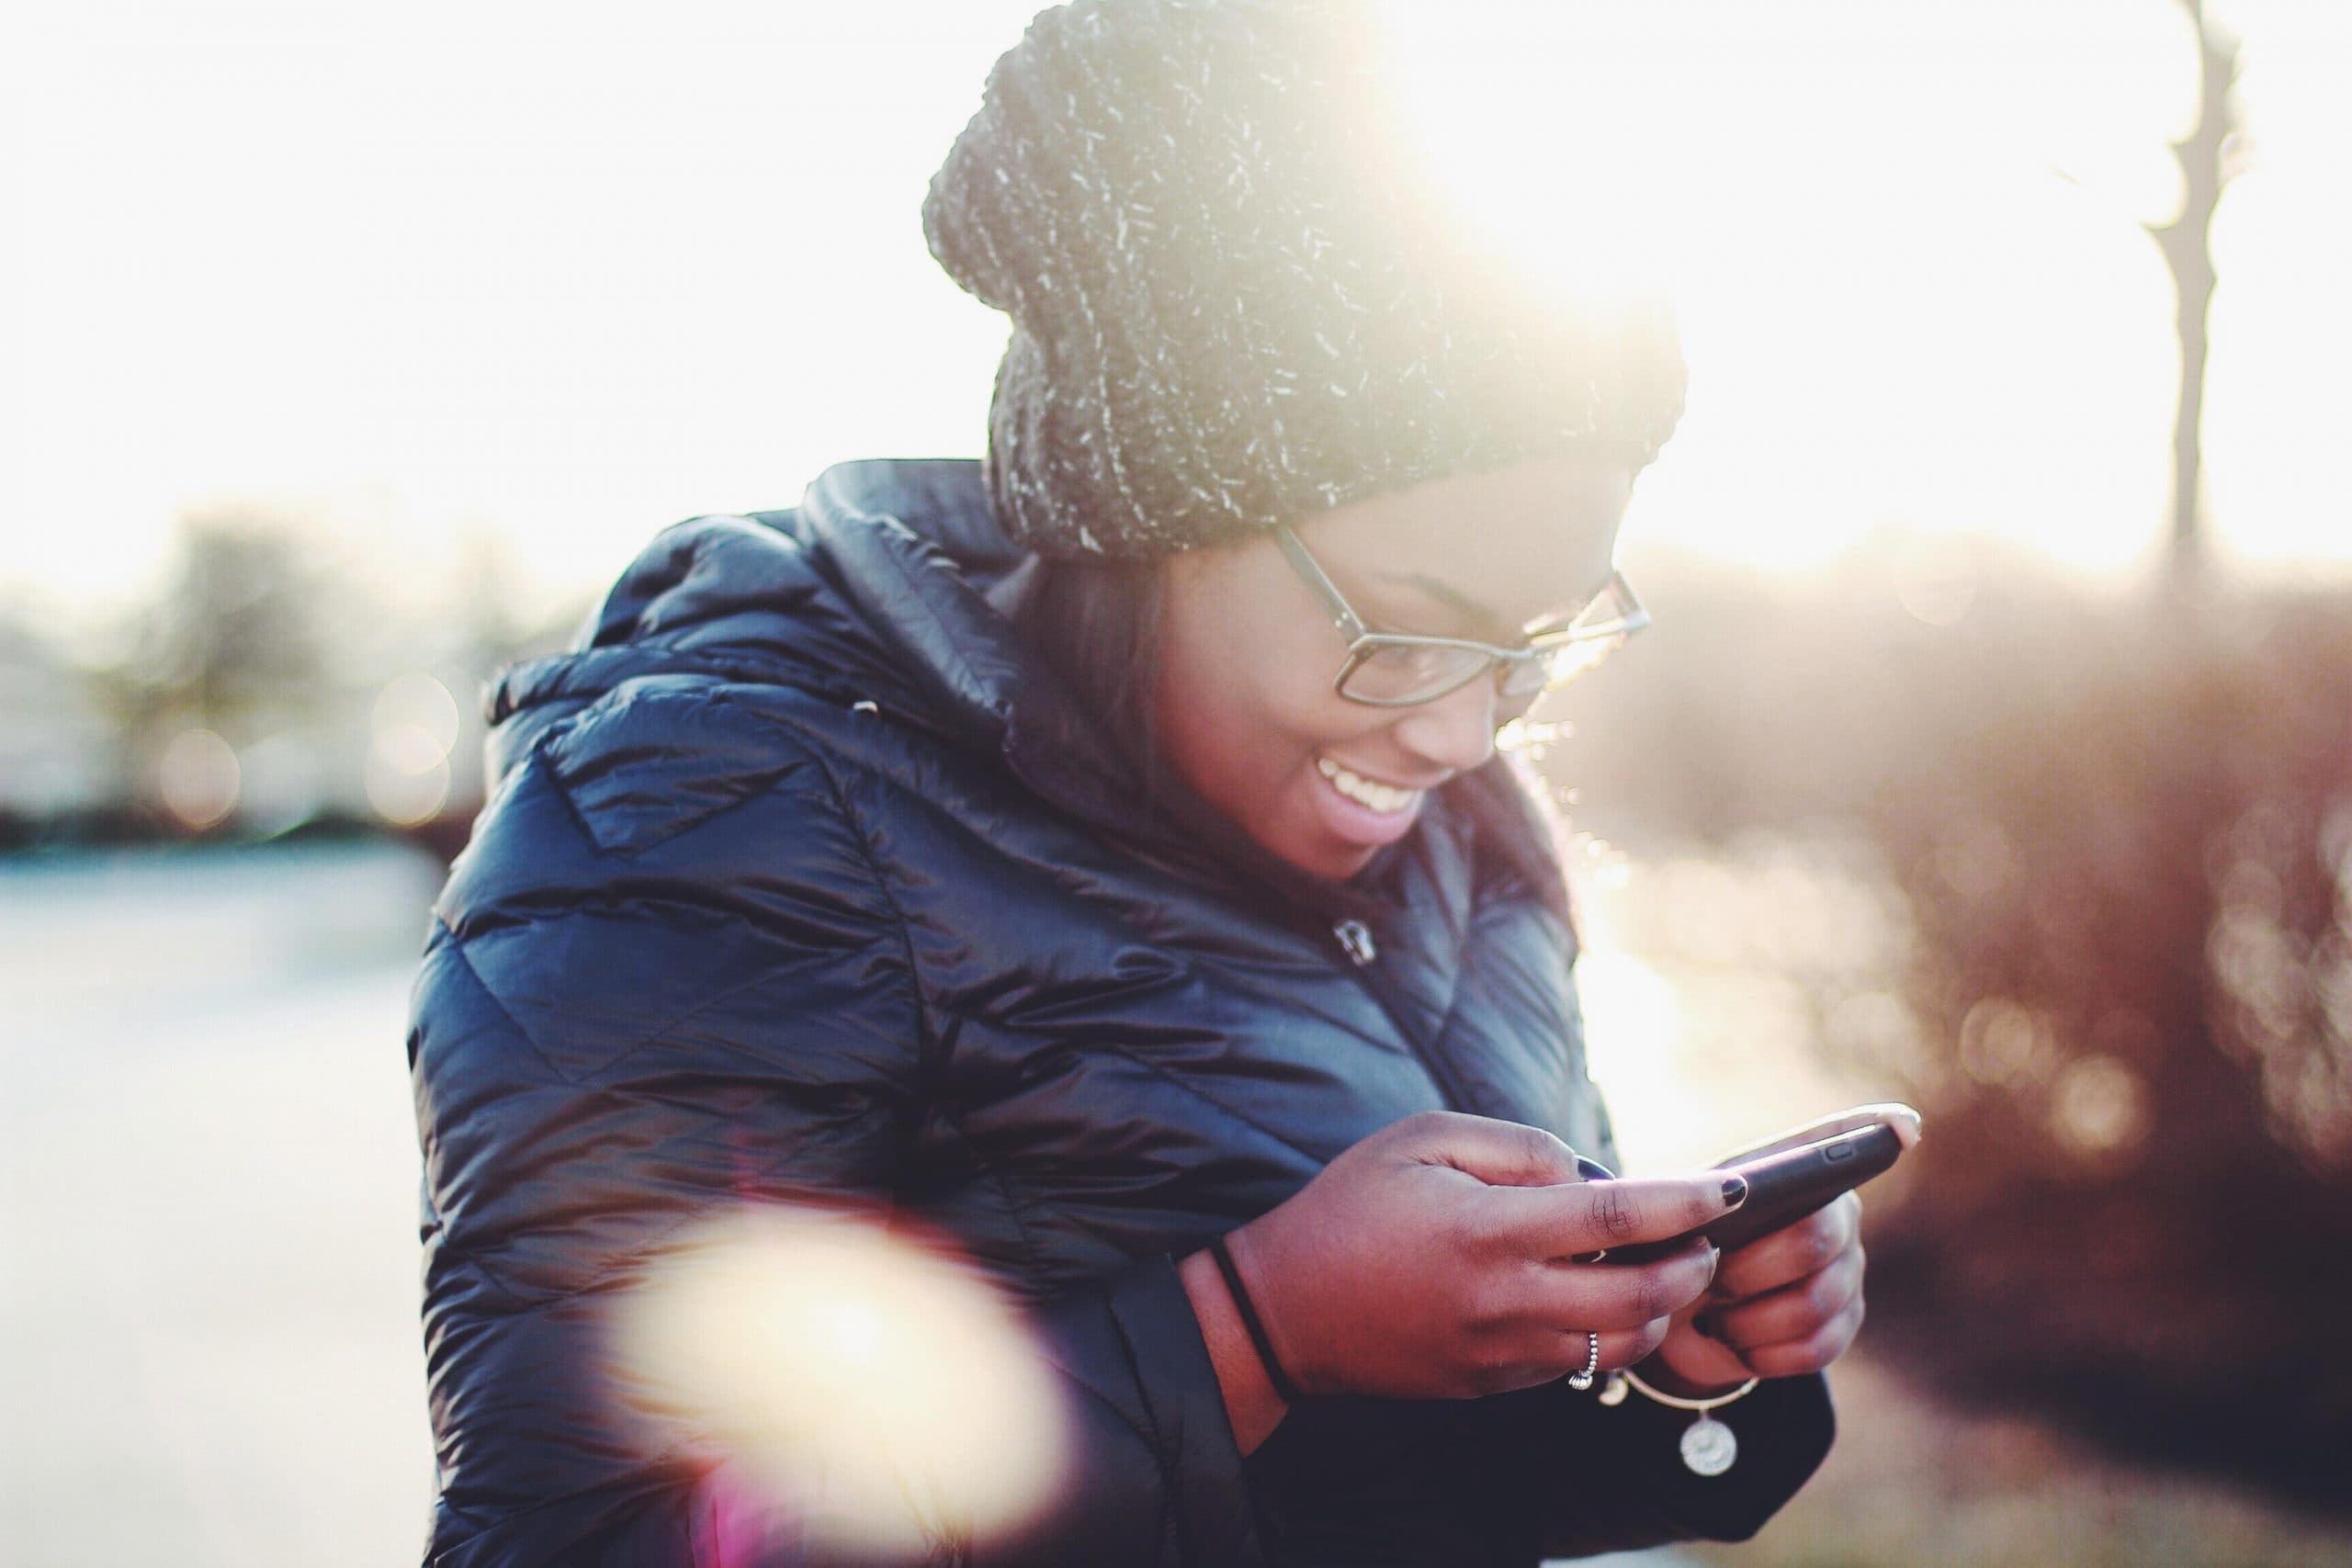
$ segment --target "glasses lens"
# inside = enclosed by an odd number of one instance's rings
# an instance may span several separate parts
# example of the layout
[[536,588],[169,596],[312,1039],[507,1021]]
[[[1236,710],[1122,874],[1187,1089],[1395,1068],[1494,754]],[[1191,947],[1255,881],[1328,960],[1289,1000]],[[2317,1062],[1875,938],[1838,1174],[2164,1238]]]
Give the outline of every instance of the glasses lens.
[[1340,681],[1340,694],[1356,701],[1386,705],[1406,705],[1438,699],[1503,665],[1497,693],[1507,708],[1520,712],[1544,691],[1576,678],[1600,661],[1648,622],[1648,615],[1619,578],[1582,609],[1565,629],[1540,637],[1541,651],[1534,656],[1505,660],[1478,647],[1378,637],[1366,637]]
[[1489,668],[1493,660],[1476,649],[1408,643],[1382,643],[1370,646],[1350,671],[1340,688],[1342,694],[1360,701],[1400,705],[1430,700],[1460,686]]
[[1617,579],[1575,617],[1562,639],[1549,647],[1539,659],[1517,664],[1503,678],[1504,695],[1528,697],[1577,678],[1602,661],[1649,622],[1647,614],[1623,586],[1623,579]]

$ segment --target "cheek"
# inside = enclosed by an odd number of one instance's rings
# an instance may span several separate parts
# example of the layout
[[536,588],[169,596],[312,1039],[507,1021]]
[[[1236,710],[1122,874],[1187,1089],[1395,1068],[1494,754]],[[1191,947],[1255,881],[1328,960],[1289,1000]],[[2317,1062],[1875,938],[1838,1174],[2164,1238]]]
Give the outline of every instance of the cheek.
[[1198,584],[1186,605],[1182,632],[1165,650],[1163,700],[1179,708],[1193,731],[1227,742],[1221,750],[1238,750],[1245,737],[1254,751],[1262,751],[1287,736],[1302,747],[1332,728],[1351,726],[1360,706],[1339,698],[1329,685],[1343,656],[1343,645],[1329,626],[1301,617],[1288,603],[1271,604],[1259,583],[1210,577]]
[[1237,663],[1221,671],[1214,684],[1197,689],[1183,698],[1195,756],[1209,773],[1210,795],[1237,803],[1245,796],[1262,808],[1266,796],[1285,787],[1306,768],[1311,752],[1337,737],[1334,719],[1345,720],[1355,705],[1341,703],[1320,680],[1290,678],[1255,664]]
[[1246,737],[1258,772],[1270,777],[1279,774],[1292,784],[1311,772],[1311,755],[1326,749],[1344,750],[1348,743],[1389,723],[1388,714],[1344,700],[1331,688],[1340,658],[1336,649],[1319,649],[1321,660],[1295,657],[1286,665],[1254,665],[1229,688],[1230,706],[1224,718],[1236,746]]
[[1301,751],[1356,732],[1363,727],[1360,716],[1371,711],[1340,698],[1329,685],[1337,666],[1334,660],[1330,668],[1294,666],[1284,678],[1266,680],[1260,688],[1265,722],[1291,738]]
[[1379,711],[1344,701],[1330,687],[1344,650],[1329,628],[1309,621],[1302,629],[1295,615],[1271,626],[1244,614],[1245,601],[1200,616],[1168,650],[1161,674],[1161,721],[1170,756],[1197,791],[1249,825],[1261,827],[1302,810],[1314,778],[1311,754],[1374,729],[1385,720]]

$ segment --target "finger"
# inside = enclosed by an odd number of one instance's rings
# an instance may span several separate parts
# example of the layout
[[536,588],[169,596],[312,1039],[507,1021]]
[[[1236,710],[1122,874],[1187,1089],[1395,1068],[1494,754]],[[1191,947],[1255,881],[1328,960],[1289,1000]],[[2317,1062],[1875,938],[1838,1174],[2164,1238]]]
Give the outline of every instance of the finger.
[[1855,1247],[1813,1275],[1736,1305],[1709,1307],[1695,1322],[1702,1333],[1742,1352],[1762,1346],[1802,1339],[1845,1312],[1862,1293],[1865,1262],[1861,1247]]
[[1700,1334],[1692,1322],[1679,1318],[1657,1353],[1661,1361],[1686,1382],[1700,1387],[1727,1385],[1742,1382],[1755,1374],[1736,1350],[1728,1345]]
[[1638,1364],[1654,1353],[1668,1331],[1668,1320],[1661,1319],[1631,1330],[1545,1330],[1512,1342],[1487,1358],[1489,1392],[1525,1387],[1586,1370],[1593,1348],[1587,1333],[1597,1333],[1600,1352],[1594,1371],[1605,1373]]
[[1487,1213],[1482,1217],[1497,1240],[1532,1257],[1563,1258],[1643,1242],[1674,1239],[1711,1223],[1746,1201],[1747,1188],[1743,1179],[1711,1171],[1673,1177],[1568,1183],[1541,1187],[1495,1188],[1481,1196]]
[[1429,1163],[1448,1165],[1491,1185],[1524,1187],[1579,1181],[1575,1151],[1555,1135],[1542,1128],[1498,1119],[1442,1111],[1419,1113],[1397,1125],[1411,1157]]
[[1725,1166],[1763,1157],[1879,1122],[1894,1128],[1905,1151],[1916,1145],[1920,1135],[1921,1117],[1916,1110],[1899,1102],[1882,1102],[1860,1107],[1781,1133],[1767,1142],[1722,1156],[1711,1163]]
[[1679,1312],[1704,1295],[1713,1276],[1718,1254],[1703,1241],[1694,1239],[1665,1258],[1639,1265],[1579,1265],[1553,1260],[1524,1271],[1517,1293],[1518,1311],[1528,1319],[1561,1328],[1630,1329]]
[[1858,1336],[1865,1317],[1864,1303],[1858,1297],[1837,1317],[1800,1339],[1755,1348],[1742,1352],[1742,1357],[1762,1378],[1779,1378],[1822,1371],[1842,1356]]
[[1605,1371],[1618,1370],[1637,1364],[1653,1354],[1670,1330],[1671,1319],[1660,1318],[1625,1331],[1600,1333],[1600,1370]]
[[1859,1245],[1861,1203],[1858,1195],[1848,1191],[1817,1212],[1744,1246],[1725,1251],[1714,1285],[1714,1294],[1724,1302],[1738,1302],[1770,1292],[1817,1272],[1844,1252]]

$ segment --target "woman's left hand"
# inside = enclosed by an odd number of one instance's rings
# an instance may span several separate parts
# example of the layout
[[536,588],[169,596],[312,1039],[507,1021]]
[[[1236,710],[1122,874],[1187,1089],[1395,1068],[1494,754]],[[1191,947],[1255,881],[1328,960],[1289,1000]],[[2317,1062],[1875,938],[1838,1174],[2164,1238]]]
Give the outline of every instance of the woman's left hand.
[[[1676,1393],[1703,1397],[1754,1378],[1791,1377],[1826,1369],[1849,1348],[1863,1323],[1864,1254],[1860,1238],[1860,1199],[1849,1190],[1821,1211],[1723,1255],[1709,1292],[1674,1316],[1667,1338],[1641,1368],[1645,1376]],[[1797,1146],[1877,1122],[1893,1128],[1907,1150],[1919,1140],[1919,1118],[1910,1107],[1890,1103],[1862,1107],[1798,1128],[1719,1162],[1726,1165]]]
[[1672,1391],[1703,1396],[1758,1377],[1788,1377],[1826,1369],[1851,1345],[1863,1321],[1864,1254],[1860,1239],[1860,1200],[1849,1191],[1814,1214],[1724,1255],[1710,1290],[1675,1317],[1664,1341],[1641,1370],[1646,1377],[1665,1370]]

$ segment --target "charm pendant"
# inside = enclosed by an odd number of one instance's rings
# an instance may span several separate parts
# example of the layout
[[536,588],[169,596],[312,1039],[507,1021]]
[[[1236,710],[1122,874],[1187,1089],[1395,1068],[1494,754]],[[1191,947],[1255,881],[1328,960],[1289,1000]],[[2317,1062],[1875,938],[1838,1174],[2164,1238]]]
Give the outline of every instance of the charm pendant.
[[1630,1371],[1612,1371],[1610,1382],[1600,1398],[1603,1404],[1622,1404],[1630,1386],[1658,1404],[1696,1413],[1697,1419],[1680,1435],[1679,1447],[1685,1467],[1697,1475],[1712,1477],[1726,1472],[1736,1460],[1738,1444],[1736,1435],[1726,1425],[1712,1418],[1710,1412],[1746,1396],[1760,1385],[1756,1376],[1731,1392],[1705,1400],[1688,1399],[1658,1391]]
[[1679,1446],[1686,1468],[1702,1476],[1720,1475],[1731,1468],[1737,1455],[1736,1437],[1727,1426],[1703,1415],[1682,1434]]

